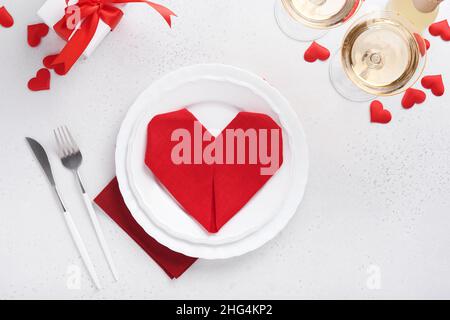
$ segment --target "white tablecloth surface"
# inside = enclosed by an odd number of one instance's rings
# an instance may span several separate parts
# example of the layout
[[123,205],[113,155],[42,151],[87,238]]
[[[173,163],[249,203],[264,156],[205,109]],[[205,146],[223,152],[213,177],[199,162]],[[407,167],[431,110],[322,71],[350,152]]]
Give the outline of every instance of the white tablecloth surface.
[[[301,57],[308,44],[291,41],[281,33],[273,19],[273,0],[161,0],[179,15],[171,31],[156,13],[139,5],[130,5],[123,21],[90,58],[77,64],[66,77],[53,76],[51,91],[29,92],[25,85],[40,66],[42,57],[55,52],[62,42],[52,33],[39,48],[30,48],[26,42],[26,25],[39,21],[35,13],[45,0],[3,0],[17,22],[12,29],[0,29],[0,298],[145,298],[424,298],[450,298],[450,93],[440,98],[430,95],[426,103],[409,110],[402,109],[399,96],[381,99],[394,116],[390,125],[376,125],[369,123],[369,103],[350,103],[338,95],[328,81],[328,63],[306,64]],[[89,193],[95,196],[114,175],[114,155],[115,137],[126,111],[142,90],[159,77],[182,66],[206,62],[219,62],[248,69],[266,78],[290,100],[305,128],[310,149],[310,177],[303,203],[287,228],[271,242],[256,251],[241,257],[222,261],[199,261],[178,280],[172,282],[153,261],[117,226],[102,214],[101,221],[122,279],[114,283],[71,175],[58,162],[51,130],[61,124],[70,125],[86,157],[82,170]],[[35,137],[47,147],[63,195],[89,247],[104,287],[100,292],[94,289],[72,242],[50,188],[24,140],[25,135]],[[428,35],[431,42],[430,59],[425,74],[444,73],[447,86],[450,90],[450,45]],[[339,39],[339,32],[333,32],[320,41],[335,50]],[[450,3],[444,3],[441,12],[449,17]],[[79,271],[81,275],[80,287],[71,282]],[[367,0],[373,4],[385,1]]]

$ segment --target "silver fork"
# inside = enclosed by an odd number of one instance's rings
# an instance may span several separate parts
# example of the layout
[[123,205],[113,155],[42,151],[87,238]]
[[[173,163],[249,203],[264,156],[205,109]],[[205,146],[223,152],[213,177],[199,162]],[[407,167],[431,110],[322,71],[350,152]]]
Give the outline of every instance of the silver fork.
[[62,164],[65,167],[73,172],[79,185],[87,211],[89,212],[90,218],[103,251],[112,273],[116,281],[118,280],[117,271],[108,246],[106,241],[91,200],[84,187],[79,173],[79,169],[82,163],[82,155],[80,150],[70,132],[65,125],[54,130],[55,139],[57,143]]

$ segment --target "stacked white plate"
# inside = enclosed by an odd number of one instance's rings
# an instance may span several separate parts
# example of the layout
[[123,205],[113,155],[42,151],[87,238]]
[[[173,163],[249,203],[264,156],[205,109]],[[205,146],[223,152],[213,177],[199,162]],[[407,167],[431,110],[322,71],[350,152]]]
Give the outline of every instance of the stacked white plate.
[[[116,168],[120,189],[126,204],[135,219],[151,237],[171,249],[189,256],[210,259],[223,259],[243,254],[262,246],[284,228],[299,206],[305,190],[308,170],[308,152],[305,136],[298,118],[286,99],[273,87],[263,79],[251,73],[234,67],[216,64],[192,66],[175,71],[152,84],[137,100],[126,115],[118,135],[116,151]],[[147,137],[147,125],[155,115],[178,110],[185,107],[194,114],[199,121],[214,135],[218,135],[236,115],[240,111],[265,113],[271,116],[283,129],[284,163],[278,171],[254,197],[216,234],[209,234],[192,218],[179,205],[155,178],[144,162]]]

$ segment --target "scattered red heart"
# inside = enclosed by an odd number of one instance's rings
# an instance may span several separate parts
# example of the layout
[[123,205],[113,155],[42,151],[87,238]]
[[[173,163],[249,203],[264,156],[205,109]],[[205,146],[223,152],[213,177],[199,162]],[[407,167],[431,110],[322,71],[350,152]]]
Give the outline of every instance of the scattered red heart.
[[13,18],[6,8],[7,7],[1,6],[0,9],[0,25],[6,28],[9,28],[13,26],[14,24],[14,20]]
[[27,36],[28,44],[32,47],[36,47],[41,43],[41,39],[47,35],[49,31],[49,27],[44,23],[37,23],[39,24],[28,25],[27,30]]
[[414,36],[418,45],[420,53],[424,57],[427,51],[427,48],[426,39],[423,38],[420,34],[416,33],[414,33]]
[[429,40],[428,39],[424,39],[426,45],[426,49],[429,50],[431,45]]
[[67,73],[64,69],[63,65],[62,64],[54,66],[52,64],[53,60],[57,57],[57,54],[53,55],[50,55],[44,58],[43,60],[43,64],[46,68],[54,70],[56,74],[61,75],[61,76],[67,74]]
[[443,20],[438,22],[437,22],[430,25],[429,30],[430,34],[434,36],[439,36],[445,41],[450,41],[450,27],[447,20]]
[[443,81],[442,75],[431,75],[429,76],[425,76],[421,81],[422,86],[427,89],[431,89],[432,93],[436,96],[442,96],[445,92],[445,87]]
[[422,90],[410,88],[408,89],[407,89],[403,97],[402,102],[402,106],[406,109],[408,109],[412,107],[416,104],[420,104],[424,102],[426,99],[426,94]]
[[380,101],[376,100],[371,103],[370,108],[371,122],[373,123],[377,123],[386,124],[390,122],[392,118],[392,116],[389,110],[385,109],[383,105]]
[[325,61],[330,57],[330,51],[326,48],[314,41],[306,51],[304,55],[304,60],[310,63],[312,63],[318,60]]
[[32,91],[36,91],[49,90],[50,88],[50,80],[51,76],[49,70],[45,68],[42,68],[37,72],[36,77],[29,80],[28,84],[28,88]]
[[349,13],[347,15],[342,21],[345,22],[352,18],[355,14],[359,7],[361,1],[365,1],[363,0],[357,0],[356,2],[355,0],[353,7]]

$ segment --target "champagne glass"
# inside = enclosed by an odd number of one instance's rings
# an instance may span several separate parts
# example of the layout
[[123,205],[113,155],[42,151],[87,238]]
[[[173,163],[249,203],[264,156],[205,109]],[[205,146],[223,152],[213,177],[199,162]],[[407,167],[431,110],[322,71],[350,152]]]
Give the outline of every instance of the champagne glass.
[[352,101],[362,102],[371,100],[376,96],[388,96],[398,94],[410,87],[420,78],[426,63],[426,45],[425,41],[409,22],[393,12],[381,11],[368,14],[355,21],[346,34],[341,47],[334,56],[330,64],[330,79],[335,89],[344,97]]
[[288,36],[299,41],[310,41],[318,39],[327,33],[328,29],[334,28],[348,21],[358,10],[364,0],[275,0],[275,18],[281,30]]

